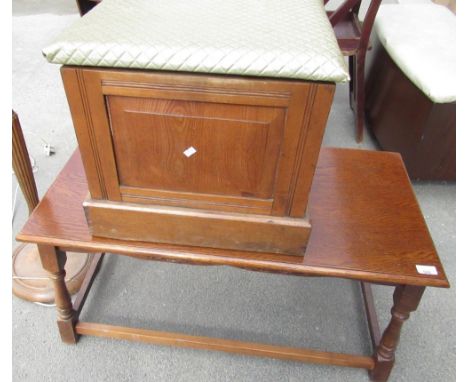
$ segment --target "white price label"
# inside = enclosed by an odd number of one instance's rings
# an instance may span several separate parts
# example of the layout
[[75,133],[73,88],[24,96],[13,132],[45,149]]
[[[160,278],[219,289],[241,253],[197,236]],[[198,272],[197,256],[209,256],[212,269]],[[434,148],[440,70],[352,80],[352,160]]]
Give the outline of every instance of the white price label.
[[428,275],[438,275],[437,269],[435,266],[427,265],[416,265],[416,266],[418,273]]
[[182,153],[188,158],[189,157],[190,157],[196,153],[198,151],[192,146],[188,148]]

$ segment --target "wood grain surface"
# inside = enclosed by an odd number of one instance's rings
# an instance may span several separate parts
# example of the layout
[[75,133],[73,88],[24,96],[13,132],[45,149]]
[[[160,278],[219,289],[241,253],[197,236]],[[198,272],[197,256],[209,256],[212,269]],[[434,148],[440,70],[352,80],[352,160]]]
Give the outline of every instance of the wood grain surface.
[[174,207],[132,204],[118,202],[87,200],[83,204],[89,227],[93,236],[120,239],[194,246],[277,253],[290,255],[303,256],[308,242],[311,227],[307,219],[261,215],[247,215],[236,213],[229,213]]
[[[108,104],[117,168],[121,185],[141,188],[253,197],[268,199],[273,197],[276,163],[283,134],[284,109],[278,108],[168,100],[108,96]],[[197,151],[188,158],[183,152],[192,146]]]
[[[309,276],[341,277],[379,283],[445,287],[449,285],[400,157],[396,154],[358,150],[323,148],[321,153],[309,200],[312,231],[306,253],[304,257],[237,251],[116,240],[90,237],[82,205],[88,190],[80,155],[76,152],[44,197],[18,236],[17,240],[52,245],[65,249],[84,251],[115,253],[153,260],[198,264],[234,266],[251,270]],[[438,275],[425,275],[417,273],[416,264],[435,266]]]

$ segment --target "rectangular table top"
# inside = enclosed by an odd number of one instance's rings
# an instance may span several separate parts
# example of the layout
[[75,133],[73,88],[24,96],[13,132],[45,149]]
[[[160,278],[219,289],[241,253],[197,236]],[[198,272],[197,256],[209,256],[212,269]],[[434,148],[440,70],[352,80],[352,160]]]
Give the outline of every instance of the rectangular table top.
[[[160,244],[93,237],[89,233],[82,204],[88,192],[86,179],[78,149],[73,155],[32,214],[17,238],[20,241],[52,245],[67,250],[116,253],[154,260],[206,265],[227,265],[251,270],[292,274],[296,275],[336,277],[354,279],[377,283],[445,287],[449,284],[419,207],[402,161],[399,154],[359,150],[322,148],[311,191],[308,212],[312,227],[311,237],[304,257],[241,251]],[[416,265],[434,266],[438,274],[432,275],[419,273]]]

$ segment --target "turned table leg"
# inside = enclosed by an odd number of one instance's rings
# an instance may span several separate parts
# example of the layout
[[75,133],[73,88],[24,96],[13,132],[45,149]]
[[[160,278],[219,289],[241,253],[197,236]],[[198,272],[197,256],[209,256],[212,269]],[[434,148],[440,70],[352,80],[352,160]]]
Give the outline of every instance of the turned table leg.
[[372,381],[383,382],[387,381],[395,361],[395,352],[399,341],[401,329],[403,324],[409,317],[411,312],[416,310],[423,294],[425,288],[421,287],[404,285],[406,286],[396,286],[393,297],[394,303],[391,312],[391,320],[384,332],[382,336],[379,344],[374,354],[375,368],[369,372]]
[[65,283],[65,272],[64,268],[67,258],[66,253],[52,246],[44,245],[38,245],[39,252],[43,268],[49,273],[49,277],[53,284],[55,293],[55,301],[57,312],[57,322],[62,341],[66,343],[73,344],[77,342],[77,336],[75,330],[75,313],[72,306],[71,298]]

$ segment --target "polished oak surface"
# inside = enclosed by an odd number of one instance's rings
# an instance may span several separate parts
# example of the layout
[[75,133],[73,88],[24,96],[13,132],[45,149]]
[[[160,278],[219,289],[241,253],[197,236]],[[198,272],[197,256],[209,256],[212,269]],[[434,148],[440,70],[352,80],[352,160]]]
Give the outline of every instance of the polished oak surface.
[[[357,150],[324,148],[321,152],[309,203],[312,231],[304,258],[294,256],[137,242],[90,237],[82,206],[83,201],[89,193],[79,152],[75,153],[34,212],[17,238],[21,241],[40,243],[67,249],[71,248],[82,251],[111,252],[148,259],[195,264],[218,265],[228,265],[252,270],[314,276],[342,277],[379,283],[445,287],[449,285],[399,155],[388,153]],[[435,266],[439,274],[433,276],[418,274],[416,264]]]
[[[273,197],[276,163],[272,158],[277,158],[280,150],[285,114],[283,108],[263,107],[244,105],[227,105],[189,101],[152,99],[108,96],[109,115],[111,119],[113,142],[120,184],[126,186],[173,191],[255,197],[268,200]],[[192,147],[194,151],[183,152]]]

